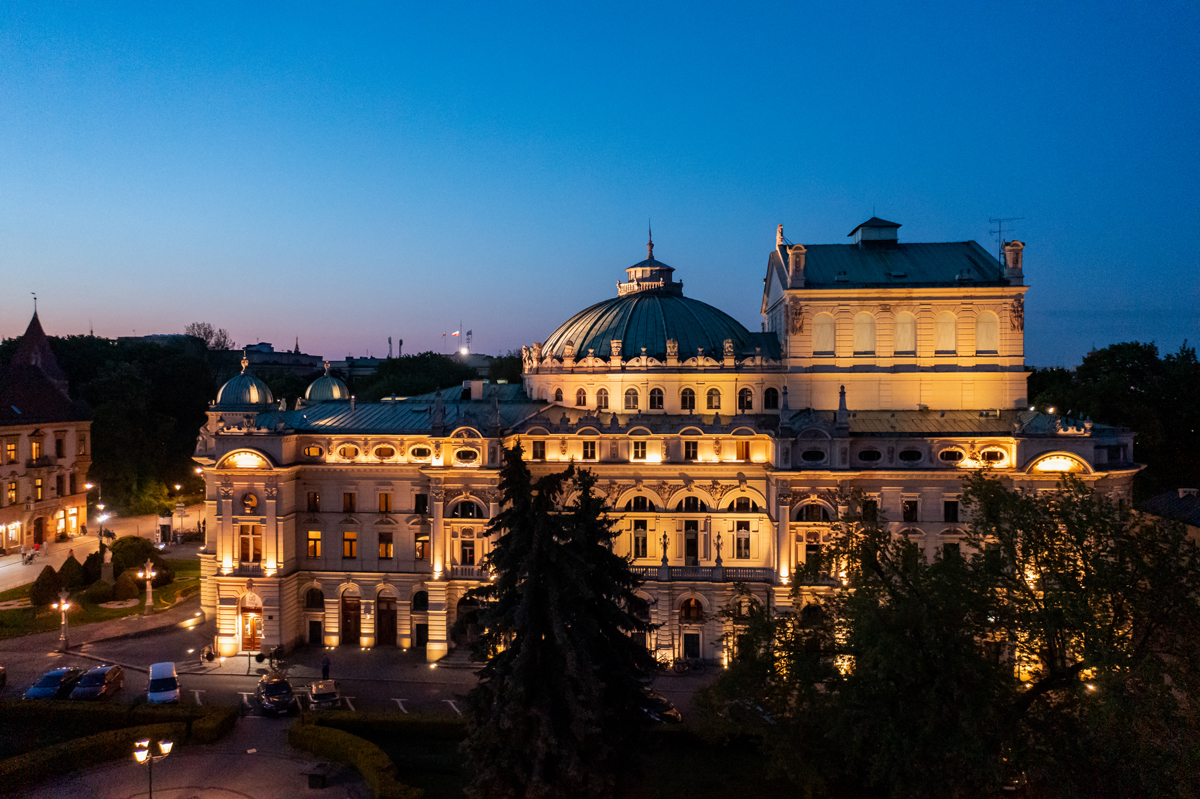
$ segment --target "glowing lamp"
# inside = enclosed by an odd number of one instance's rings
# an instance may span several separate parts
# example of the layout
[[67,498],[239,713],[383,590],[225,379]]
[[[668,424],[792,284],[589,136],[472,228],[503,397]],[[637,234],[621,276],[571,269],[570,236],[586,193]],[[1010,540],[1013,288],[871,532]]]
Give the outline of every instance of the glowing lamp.
[[144,764],[149,756],[149,750],[138,748],[134,754],[135,758],[139,764]]
[[160,741],[159,744],[159,748],[163,755],[169,755],[173,747],[173,742],[169,741]]
[[1065,456],[1050,456],[1039,461],[1034,468],[1040,472],[1077,472],[1082,470],[1081,464],[1075,459]]

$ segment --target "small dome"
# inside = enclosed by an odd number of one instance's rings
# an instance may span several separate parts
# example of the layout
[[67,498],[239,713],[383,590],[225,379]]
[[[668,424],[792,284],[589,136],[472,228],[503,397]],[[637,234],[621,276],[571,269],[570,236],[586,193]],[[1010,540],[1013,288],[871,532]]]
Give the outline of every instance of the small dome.
[[329,362],[325,362],[325,374],[310,384],[305,393],[305,400],[314,403],[336,401],[349,401],[350,395],[348,388],[343,381],[329,373],[330,366]]
[[275,402],[271,391],[264,382],[247,372],[248,361],[244,355],[241,362],[242,372],[224,384],[219,391],[215,405],[221,407],[250,406],[270,405]]

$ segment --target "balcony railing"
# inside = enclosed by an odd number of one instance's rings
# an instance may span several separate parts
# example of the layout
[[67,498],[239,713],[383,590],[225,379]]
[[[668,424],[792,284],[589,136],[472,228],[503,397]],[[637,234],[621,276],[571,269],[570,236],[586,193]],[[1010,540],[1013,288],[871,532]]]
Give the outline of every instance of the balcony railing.
[[[666,576],[669,581],[684,580],[714,582],[743,582],[776,583],[776,572],[770,568],[726,567],[692,566],[668,566]],[[660,566],[634,566],[631,571],[647,580],[660,581]]]
[[50,467],[55,465],[56,461],[54,457],[47,455],[43,455],[36,458],[31,458],[27,459],[26,464],[27,468],[37,468]]
[[451,578],[468,579],[486,579],[487,576],[482,569],[474,565],[451,565]]
[[236,563],[230,573],[229,571],[230,576],[247,577],[261,577],[265,575],[261,564],[257,563]]

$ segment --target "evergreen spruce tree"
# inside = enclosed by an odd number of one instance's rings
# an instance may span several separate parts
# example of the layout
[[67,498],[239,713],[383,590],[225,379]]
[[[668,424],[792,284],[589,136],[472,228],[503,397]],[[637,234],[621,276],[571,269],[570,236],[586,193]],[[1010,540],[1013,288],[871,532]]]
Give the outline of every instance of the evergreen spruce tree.
[[495,581],[473,593],[484,602],[480,620],[485,630],[477,644],[476,655],[489,658],[467,703],[468,737],[464,746],[474,773],[469,793],[476,797],[595,797],[611,795],[628,743],[642,715],[650,656],[629,634],[647,629],[629,610],[638,582],[625,559],[613,554],[611,522],[604,517],[602,499],[593,493],[594,477],[571,468],[533,481],[518,446],[506,451],[500,484],[504,508],[492,521],[489,531],[498,535],[496,544],[483,563],[495,573]]

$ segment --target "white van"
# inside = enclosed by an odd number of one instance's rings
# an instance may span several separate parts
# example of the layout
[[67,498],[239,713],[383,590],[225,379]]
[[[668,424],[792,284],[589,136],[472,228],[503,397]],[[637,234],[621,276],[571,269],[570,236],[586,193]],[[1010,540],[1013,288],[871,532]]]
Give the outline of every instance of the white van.
[[147,700],[151,703],[167,703],[179,701],[180,693],[175,664],[171,662],[155,663],[150,666]]

